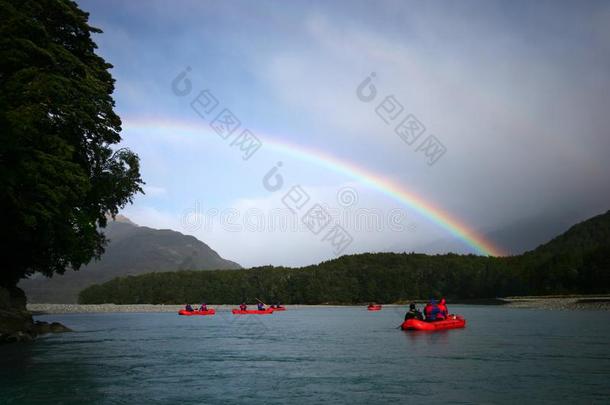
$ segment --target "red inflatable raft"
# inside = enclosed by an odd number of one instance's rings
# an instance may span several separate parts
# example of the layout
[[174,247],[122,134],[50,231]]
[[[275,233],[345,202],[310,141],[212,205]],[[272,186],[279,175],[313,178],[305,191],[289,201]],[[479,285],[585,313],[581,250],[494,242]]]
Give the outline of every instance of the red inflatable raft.
[[216,314],[214,309],[209,309],[206,311],[201,311],[197,310],[193,311],[181,310],[177,313],[180,315],[190,316],[197,315],[202,315],[200,316],[208,315],[212,315]]
[[232,313],[237,315],[246,314],[272,314],[274,311],[274,309],[268,308],[269,309],[261,310],[246,310],[234,309],[233,308]]
[[369,306],[368,305],[367,310],[372,311],[378,311],[382,309],[382,306],[380,305],[371,305],[373,306]]
[[409,319],[403,322],[401,326],[402,330],[412,330],[433,331],[451,329],[464,328],[466,324],[466,320],[462,317],[458,315],[449,315],[448,319],[440,321],[428,322],[423,321],[415,319]]

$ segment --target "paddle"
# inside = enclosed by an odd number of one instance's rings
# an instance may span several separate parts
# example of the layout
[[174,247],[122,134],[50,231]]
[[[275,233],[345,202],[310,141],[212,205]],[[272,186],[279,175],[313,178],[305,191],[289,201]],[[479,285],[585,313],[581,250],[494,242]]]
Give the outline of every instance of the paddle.
[[268,305],[259,299],[255,297],[256,300],[260,303],[261,303],[266,307],[268,307]]

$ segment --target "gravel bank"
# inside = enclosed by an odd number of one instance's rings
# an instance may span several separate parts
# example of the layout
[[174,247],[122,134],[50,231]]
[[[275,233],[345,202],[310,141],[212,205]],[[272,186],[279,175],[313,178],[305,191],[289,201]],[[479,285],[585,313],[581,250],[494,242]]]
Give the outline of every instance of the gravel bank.
[[53,314],[76,313],[98,313],[131,312],[176,312],[180,309],[184,309],[182,305],[121,305],[110,304],[90,305],[68,304],[28,304],[26,308],[34,314]]
[[[144,304],[124,305],[106,304],[92,305],[70,304],[28,304],[26,308],[35,315],[46,314],[83,313],[161,313],[165,312],[176,313],[181,309],[185,309],[183,305],[162,305]],[[286,305],[286,309],[296,309],[306,307],[320,308],[337,307],[343,307],[345,306],[323,305]],[[218,311],[227,311],[238,308],[239,304],[229,305],[215,305],[209,304],[209,307],[216,309]],[[255,309],[256,305],[249,305],[249,309]],[[194,303],[193,308],[198,307]]]
[[[554,296],[552,297],[510,297],[501,299],[505,302],[504,306],[516,308],[529,308],[551,310],[601,310],[610,311],[610,296],[578,296],[560,297]],[[162,312],[176,312],[183,309],[183,305],[156,305],[148,304],[126,305],[105,304],[95,305],[63,304],[28,304],[27,307],[34,315],[39,314],[91,313],[114,313],[129,312],[133,313]],[[287,305],[287,309],[312,308],[345,307],[334,305]],[[219,311],[228,311],[238,307],[238,303],[233,305],[209,305]],[[405,305],[384,305],[384,307],[405,307]]]
[[610,296],[576,296],[560,297],[552,296],[550,297],[510,297],[505,299],[507,307],[522,308],[529,308],[553,310],[601,310],[610,311]]

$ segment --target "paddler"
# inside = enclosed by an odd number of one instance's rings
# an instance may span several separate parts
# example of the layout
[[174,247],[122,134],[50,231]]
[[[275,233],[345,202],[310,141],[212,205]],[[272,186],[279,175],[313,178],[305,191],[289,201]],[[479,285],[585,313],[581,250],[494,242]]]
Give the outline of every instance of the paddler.
[[247,305],[245,303],[241,303],[243,304],[240,304],[240,310],[243,311],[247,310]]
[[207,311],[208,309],[207,310],[207,305],[206,303],[202,303],[200,309],[200,311]]
[[189,312],[193,312],[194,311],[191,305],[190,304],[186,304],[185,306],[185,310]]
[[264,311],[265,309],[265,307],[263,303],[261,302],[259,302],[257,306],[259,311]]
[[447,319],[448,315],[448,309],[446,305],[446,301],[445,298],[441,298],[441,299],[438,306],[442,317],[442,319]]
[[406,314],[404,319],[406,320],[411,319],[423,320],[423,316],[422,312],[417,309],[415,304],[411,303],[409,307],[409,311]]
[[441,314],[441,312],[436,302],[436,300],[432,299],[431,299],[424,309],[425,319],[428,322],[430,322],[444,319]]

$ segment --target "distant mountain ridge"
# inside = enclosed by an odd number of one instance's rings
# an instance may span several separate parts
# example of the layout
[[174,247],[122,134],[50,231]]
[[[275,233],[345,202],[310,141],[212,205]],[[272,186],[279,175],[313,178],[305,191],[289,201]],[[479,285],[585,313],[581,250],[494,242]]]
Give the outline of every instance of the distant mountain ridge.
[[103,231],[109,241],[104,254],[99,261],[94,261],[77,271],[67,270],[64,275],[57,275],[50,279],[40,276],[22,281],[19,286],[26,292],[29,302],[44,303],[76,303],[79,291],[91,285],[105,282],[119,276],[139,275],[144,273],[183,270],[224,270],[242,268],[239,264],[223,258],[206,244],[194,237],[171,230],[151,228],[137,225],[124,216],[117,216],[114,221],[109,221],[108,225]]
[[588,219],[572,226],[565,232],[546,243],[541,245],[529,253],[546,253],[559,254],[568,251],[576,251],[581,254],[607,246],[610,242],[610,211]]

